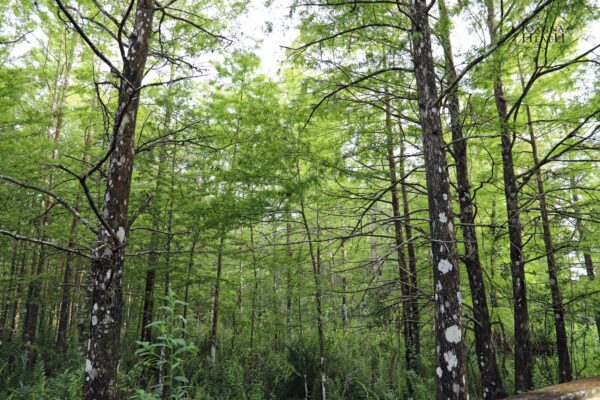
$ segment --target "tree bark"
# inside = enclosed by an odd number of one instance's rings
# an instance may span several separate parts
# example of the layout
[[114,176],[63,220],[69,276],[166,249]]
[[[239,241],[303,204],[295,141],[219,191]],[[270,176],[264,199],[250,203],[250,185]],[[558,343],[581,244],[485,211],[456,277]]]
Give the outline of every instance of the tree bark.
[[[558,368],[559,383],[567,382],[572,380],[572,373],[565,322],[565,313],[560,286],[559,287],[558,268],[554,255],[555,249],[554,249],[545,193],[543,179],[540,168],[536,168],[536,177],[543,231],[543,238],[545,247],[550,289],[551,289],[552,306],[557,342],[556,342],[558,358],[559,363]],[[539,160],[537,146],[529,104],[526,104],[527,123],[530,136],[530,141],[534,165],[539,165]]]
[[[457,182],[460,211],[459,217],[465,252],[463,259],[468,275],[473,307],[475,343],[481,383],[484,399],[492,400],[506,397],[507,393],[503,390],[502,379],[498,369],[495,349],[493,345],[491,325],[482,268],[480,260],[475,222],[474,206],[471,194],[467,154],[467,142],[463,134],[463,130],[458,92],[456,86],[448,92],[447,102],[450,118],[453,150],[456,167]],[[440,11],[441,27],[441,39],[445,57],[445,68],[447,82],[455,82],[457,75],[454,62],[450,36],[448,11],[443,0],[438,0],[438,6]]]
[[148,51],[154,13],[154,2],[150,0],[137,0],[135,18],[131,32],[127,56],[124,61],[119,93],[118,106],[114,121],[112,140],[113,150],[111,154],[102,215],[104,219],[93,255],[90,270],[92,281],[90,330],[85,370],[85,378],[83,396],[85,400],[109,400],[117,397],[117,366],[119,359],[119,344],[123,310],[122,281],[128,225],[128,206],[134,157],[134,140],[137,113],[139,105],[141,87]]
[[216,354],[218,342],[218,328],[219,306],[219,302],[222,268],[222,261],[224,241],[224,233],[222,232],[220,236],[220,240],[218,249],[216,271],[215,284],[213,296],[213,302],[212,315],[210,339],[211,341],[211,363],[214,368],[216,365]]
[[[584,264],[586,271],[587,275],[592,282],[595,278],[595,275],[593,262],[589,247],[587,248],[584,247],[583,252],[584,260]],[[581,243],[585,241],[586,237],[586,232],[582,222],[580,218],[576,218],[576,228],[579,235],[579,242]],[[600,341],[600,316],[596,310],[595,313],[594,318],[598,335]],[[578,212],[578,204],[579,200],[577,195],[574,191],[572,194],[574,205],[575,211]],[[574,187],[575,185],[572,179],[571,182],[571,186]]]
[[189,289],[191,281],[191,274],[194,263],[194,259],[195,251],[196,246],[199,235],[199,230],[195,230],[192,240],[192,246],[191,244],[189,259],[187,267],[184,296],[183,315],[183,320],[187,321],[188,310],[189,304]]
[[[522,231],[518,201],[518,191],[513,162],[511,132],[508,118],[507,103],[501,78],[499,73],[494,84],[494,95],[500,126],[504,185],[509,235],[514,314],[515,358],[515,388],[516,392],[525,391],[533,387],[532,380],[533,362],[531,350],[529,315],[527,302],[522,237]],[[486,0],[488,30],[493,43],[496,39],[496,26],[493,0]]]
[[413,0],[412,13],[412,53],[416,82],[419,107],[419,116],[422,134],[429,208],[430,236],[432,247],[433,274],[435,289],[435,326],[437,366],[436,371],[437,400],[458,399],[463,400],[467,398],[467,389],[465,381],[466,360],[462,337],[462,311],[459,276],[451,201],[449,179],[445,153],[446,145],[443,138],[436,86],[436,78],[431,46],[430,29],[428,18],[428,6],[426,0]]
[[[41,282],[36,278],[44,272],[44,268],[48,255],[48,250],[46,246],[41,245],[37,266],[33,271],[33,278],[29,285],[25,311],[24,325],[22,338],[27,351],[35,339],[39,312],[41,303]],[[64,118],[64,111],[69,83],[69,74],[73,63],[73,59],[72,55],[66,54],[66,60],[64,66],[64,72],[57,72],[56,83],[55,81],[57,94],[54,98],[52,109],[56,116],[54,123],[53,129],[49,129],[48,135],[48,139],[53,141],[53,148],[51,159],[58,159],[61,136]],[[41,240],[47,240],[46,233],[47,227],[51,222],[51,211],[54,201],[51,197],[43,199],[41,203],[43,214],[39,222],[39,230]],[[46,176],[46,182],[48,187],[52,187],[53,177],[51,173]],[[34,359],[33,354],[28,361],[31,366]],[[59,62],[58,70],[61,71],[61,66]],[[65,47],[70,47],[67,43]]]
[[[66,352],[67,334],[69,319],[69,312],[71,305],[71,285],[73,265],[75,257],[72,253],[67,253],[63,276],[62,290],[62,294],[58,327],[56,347],[57,352],[60,357],[64,357]],[[79,221],[77,218],[73,218],[71,225],[69,239],[69,248],[74,248]],[[75,209],[79,209],[79,204],[77,204]]]
[[17,240],[14,240],[13,243],[12,253],[10,265],[10,269],[8,281],[8,286],[3,294],[3,301],[2,312],[0,318],[0,340],[4,339],[6,331],[6,325],[8,318],[9,311],[11,304],[11,295],[13,291],[13,287],[15,283],[17,270],[18,256],[19,250],[21,246]]
[[[320,249],[315,250],[310,227],[306,214],[306,209],[304,203],[304,196],[301,195],[300,200],[302,220],[306,233],[308,241],[310,258],[315,286],[315,302],[317,314],[317,329],[319,344],[319,349],[320,361],[319,365],[321,374],[320,381],[320,400],[326,400],[326,387],[327,379],[325,349],[325,339],[323,322],[322,299],[323,292],[322,287],[321,278]],[[299,166],[297,163],[297,175],[300,179],[300,173]],[[317,232],[319,231],[318,212],[317,213]]]
[[391,202],[394,221],[395,244],[398,261],[400,287],[402,298],[402,323],[404,335],[405,354],[405,358],[407,369],[417,371],[416,358],[416,353],[413,341],[415,336],[413,320],[416,318],[413,314],[416,309],[416,299],[413,294],[411,278],[407,264],[404,249],[404,243],[402,223],[402,219],[398,189],[399,183],[397,176],[397,169],[394,152],[394,144],[388,91],[386,87],[385,92],[386,129],[388,170],[391,188]]
[[[419,364],[420,345],[418,295],[417,270],[417,263],[413,240],[411,214],[406,180],[402,179],[399,183],[402,197],[403,215],[404,227],[406,238],[406,245],[408,260],[409,285],[412,310],[410,311],[411,317],[408,323],[412,325],[410,332],[413,336],[410,340],[414,354],[415,366],[417,369]],[[400,138],[400,150],[398,168],[399,175],[403,177],[406,175],[405,166],[405,151],[404,138]],[[401,133],[402,131],[402,126],[398,120],[398,126]]]

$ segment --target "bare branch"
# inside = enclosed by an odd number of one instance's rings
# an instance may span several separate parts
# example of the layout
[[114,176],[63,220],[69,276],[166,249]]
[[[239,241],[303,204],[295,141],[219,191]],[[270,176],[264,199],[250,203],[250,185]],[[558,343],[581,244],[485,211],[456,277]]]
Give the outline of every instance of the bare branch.
[[64,5],[60,0],[55,0],[55,1],[62,12],[64,13],[75,29],[82,38],[88,45],[93,52],[110,68],[111,72],[116,75],[122,80],[131,86],[131,85],[128,81],[121,73],[104,54],[100,51],[77,23]]
[[0,230],[0,234],[10,237],[16,240],[29,242],[47,246],[57,249],[61,251],[66,252],[80,256],[91,260],[93,258],[88,254],[86,254],[71,248],[68,248],[48,241],[26,237],[24,236],[18,235],[9,231],[4,230]]
[[64,207],[70,212],[87,227],[94,233],[98,235],[98,229],[94,226],[86,219],[82,216],[76,208],[72,206],[65,200],[53,192],[48,189],[35,185],[27,183],[11,177],[10,176],[0,175],[0,179],[28,189],[31,189],[41,193],[43,193],[51,197]]
[[439,105],[444,97],[450,93],[466,74],[469,71],[478,64],[492,54],[507,41],[511,38],[533,18],[554,1],[555,0],[545,0],[536,7],[536,8],[523,18],[520,23],[510,29],[506,34],[479,56],[474,59],[470,62],[467,65],[457,76],[452,83],[448,85],[438,98],[436,105]]
[[139,216],[148,207],[151,202],[154,196],[150,193],[148,193],[145,198],[144,200],[138,209],[132,216],[129,220],[128,223],[128,227],[131,227]]

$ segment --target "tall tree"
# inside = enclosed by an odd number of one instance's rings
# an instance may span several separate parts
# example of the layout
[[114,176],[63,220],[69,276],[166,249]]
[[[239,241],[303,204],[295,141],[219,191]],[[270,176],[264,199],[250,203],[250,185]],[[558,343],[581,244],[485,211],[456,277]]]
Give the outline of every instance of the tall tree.
[[[118,106],[115,114],[110,151],[107,155],[110,159],[102,210],[102,214],[98,216],[102,224],[90,267],[92,280],[90,333],[85,368],[84,398],[99,400],[117,398],[117,366],[120,355],[119,344],[123,310],[122,283],[128,228],[129,230],[128,209],[135,149],[134,138],[143,78],[148,54],[155,8],[154,2],[147,0],[138,0],[135,5],[133,25],[128,44],[127,54],[123,59],[123,67],[120,72],[114,71],[120,77]],[[58,0],[56,1],[62,12],[68,15],[71,22],[77,26],[65,6]],[[123,20],[125,22],[133,4],[132,2]],[[79,178],[84,186],[87,174]],[[80,31],[81,36],[86,34]]]
[[[492,339],[491,322],[487,304],[487,298],[475,225],[474,205],[471,193],[471,186],[467,153],[467,139],[463,134],[463,126],[457,85],[448,92],[447,100],[450,117],[450,127],[452,135],[452,148],[456,166],[457,188],[460,210],[459,215],[465,254],[462,258],[467,269],[473,306],[475,342],[480,373],[480,380],[485,399],[498,399],[506,396],[497,364],[495,348]],[[438,0],[438,5],[440,12],[440,34],[444,52],[446,78],[448,82],[453,83],[457,78],[450,36],[450,20],[444,0]]]
[[453,219],[448,171],[445,153],[446,147],[442,131],[436,84],[436,77],[432,52],[431,37],[428,12],[429,8],[425,0],[414,0],[411,9],[412,33],[412,53],[419,105],[419,117],[422,133],[429,209],[430,238],[432,245],[433,274],[435,289],[435,314],[437,399],[464,399],[468,398],[465,380],[466,361],[462,336],[462,298],[460,294],[460,284]]
[[[518,188],[515,174],[512,150],[513,146],[513,139],[504,88],[501,76],[499,71],[494,78],[495,80],[493,90],[500,128],[502,152],[502,161],[506,207],[508,218],[508,229],[509,233],[514,315],[515,359],[515,387],[517,391],[526,391],[532,387],[533,371],[533,360],[531,349],[530,326],[525,274],[525,258],[523,253],[522,230],[518,197]],[[497,27],[493,0],[486,0],[488,32],[494,43],[497,39]]]

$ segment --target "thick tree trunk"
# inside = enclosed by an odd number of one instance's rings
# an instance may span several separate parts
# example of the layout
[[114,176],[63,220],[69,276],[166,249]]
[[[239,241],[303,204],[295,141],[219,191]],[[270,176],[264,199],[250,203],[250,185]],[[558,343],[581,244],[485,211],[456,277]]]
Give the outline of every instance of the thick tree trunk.
[[103,216],[104,222],[99,235],[90,268],[92,281],[91,306],[91,322],[85,370],[85,378],[83,396],[85,400],[109,400],[117,397],[117,366],[119,359],[119,346],[123,307],[122,290],[122,280],[128,224],[128,205],[134,156],[134,138],[137,113],[139,105],[141,85],[145,67],[151,33],[154,10],[154,2],[150,0],[138,0],[126,58],[124,62],[118,104],[113,131],[113,151],[110,158],[110,165],[104,199]]
[[412,10],[412,51],[418,98],[420,123],[422,131],[429,208],[430,236],[432,247],[433,274],[435,290],[435,315],[437,399],[467,399],[467,389],[465,381],[466,360],[462,337],[462,311],[459,276],[453,220],[448,172],[445,153],[446,145],[443,138],[436,86],[436,78],[432,53],[427,3],[425,0],[414,0]]
[[[483,273],[479,254],[477,237],[475,226],[474,206],[471,194],[467,154],[467,142],[463,134],[463,130],[458,93],[456,87],[448,93],[447,102],[450,116],[453,150],[456,167],[458,194],[460,209],[459,219],[462,232],[465,252],[463,259],[467,269],[471,293],[474,321],[473,328],[481,383],[484,399],[491,400],[506,397],[497,365],[496,354],[492,339],[491,323],[489,314]],[[438,4],[442,21],[440,25],[442,27],[441,38],[445,56],[446,80],[451,83],[456,80],[457,75],[454,63],[448,23],[448,15],[444,0],[439,0]]]
[[[518,203],[518,191],[513,162],[511,133],[508,117],[507,104],[500,74],[497,75],[494,85],[494,96],[500,124],[504,186],[508,221],[513,297],[514,316],[515,356],[515,391],[528,391],[532,386],[533,360],[531,351],[529,314],[526,293],[526,286],[522,237],[522,229],[520,219],[520,211]],[[494,11],[493,0],[486,0],[489,33],[493,43],[495,39],[496,25]]]

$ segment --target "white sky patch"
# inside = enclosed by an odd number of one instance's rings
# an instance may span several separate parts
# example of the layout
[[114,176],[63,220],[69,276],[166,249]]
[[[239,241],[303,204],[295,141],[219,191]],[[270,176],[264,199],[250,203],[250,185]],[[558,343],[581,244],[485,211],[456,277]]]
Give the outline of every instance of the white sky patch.
[[282,62],[285,58],[285,51],[284,46],[288,46],[299,35],[299,31],[296,27],[298,23],[296,18],[289,19],[291,0],[274,0],[271,5],[267,6],[265,1],[253,1],[249,3],[247,11],[231,24],[230,30],[235,31],[237,42],[234,46],[242,50],[253,50],[257,54],[261,61],[260,71],[266,75],[276,77]]

